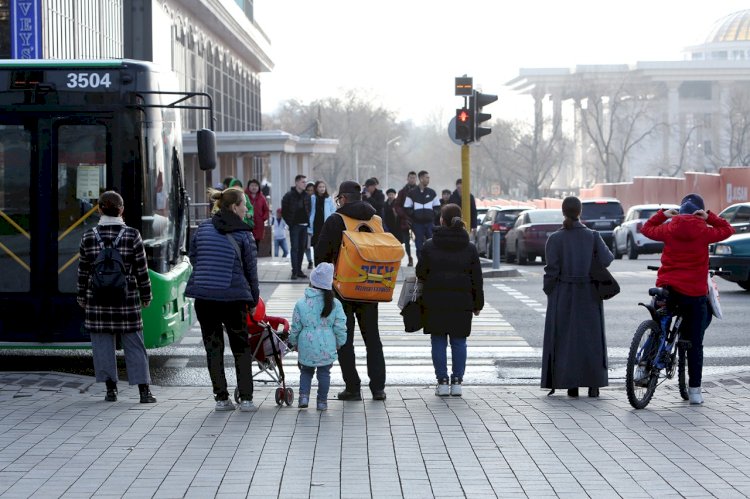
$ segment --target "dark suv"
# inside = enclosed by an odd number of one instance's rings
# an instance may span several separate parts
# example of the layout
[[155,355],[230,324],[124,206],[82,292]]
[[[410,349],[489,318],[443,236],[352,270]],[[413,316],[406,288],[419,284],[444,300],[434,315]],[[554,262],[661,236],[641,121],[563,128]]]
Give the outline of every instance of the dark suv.
[[607,246],[612,248],[613,233],[614,229],[622,223],[624,219],[624,212],[620,201],[614,198],[598,198],[596,199],[587,199],[581,200],[582,206],[581,222],[591,229],[596,230],[601,236]]

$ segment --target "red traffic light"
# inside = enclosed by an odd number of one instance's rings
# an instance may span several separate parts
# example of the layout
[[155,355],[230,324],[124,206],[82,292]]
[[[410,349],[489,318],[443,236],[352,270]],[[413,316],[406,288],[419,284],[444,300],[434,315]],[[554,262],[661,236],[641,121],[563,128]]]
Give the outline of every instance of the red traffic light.
[[457,114],[457,120],[462,123],[466,123],[469,121],[470,117],[469,113],[467,109],[461,109]]

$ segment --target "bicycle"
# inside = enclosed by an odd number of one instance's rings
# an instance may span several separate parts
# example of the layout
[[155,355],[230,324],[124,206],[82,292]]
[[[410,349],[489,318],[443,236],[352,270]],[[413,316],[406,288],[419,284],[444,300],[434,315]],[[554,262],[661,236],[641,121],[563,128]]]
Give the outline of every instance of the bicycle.
[[[682,319],[679,309],[668,303],[669,289],[654,287],[649,289],[649,294],[652,298],[650,304],[638,303],[649,311],[651,319],[642,322],[636,330],[630,346],[626,370],[626,389],[629,403],[636,409],[646,408],[658,385],[668,379],[672,379],[677,371],[679,393],[683,400],[689,399],[686,375],[687,363],[687,351],[691,345],[691,341],[681,339],[680,330]],[[709,270],[709,275],[728,275],[729,271]],[[648,266],[648,270],[658,270],[660,267]],[[705,314],[710,324],[710,310]]]

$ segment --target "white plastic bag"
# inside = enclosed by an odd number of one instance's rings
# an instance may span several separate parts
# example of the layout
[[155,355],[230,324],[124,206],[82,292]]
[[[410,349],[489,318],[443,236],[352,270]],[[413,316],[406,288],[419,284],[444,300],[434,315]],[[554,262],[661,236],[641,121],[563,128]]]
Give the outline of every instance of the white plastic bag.
[[707,283],[708,283],[708,294],[707,296],[712,315],[718,319],[722,319],[723,316],[720,304],[718,286],[714,278],[709,275]]
[[417,280],[416,276],[407,276],[402,287],[398,302],[398,306],[402,311],[408,302],[416,301],[419,296],[421,296],[422,290],[422,282]]

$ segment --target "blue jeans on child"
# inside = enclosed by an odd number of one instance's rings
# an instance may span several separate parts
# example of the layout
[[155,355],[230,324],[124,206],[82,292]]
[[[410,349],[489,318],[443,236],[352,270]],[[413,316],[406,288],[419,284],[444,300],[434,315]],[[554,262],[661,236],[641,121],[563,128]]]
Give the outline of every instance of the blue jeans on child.
[[[448,335],[436,335],[431,335],[432,359],[436,377],[438,381],[449,379],[447,367],[447,357]],[[467,346],[465,337],[450,337],[451,354],[452,362],[452,373],[451,378],[455,378],[462,380],[465,370],[467,354]]]
[[317,398],[318,401],[325,401],[327,400],[330,383],[330,371],[333,364],[322,366],[312,367],[298,364],[300,371],[300,384],[299,393],[309,395],[311,391],[312,378],[317,369],[317,379],[318,383]]
[[286,238],[282,239],[274,239],[274,256],[277,257],[279,256],[279,249],[280,247],[283,251],[283,257],[286,258],[288,254],[287,242]]

